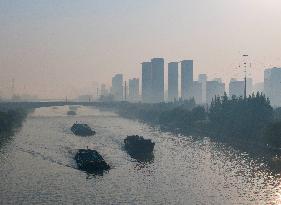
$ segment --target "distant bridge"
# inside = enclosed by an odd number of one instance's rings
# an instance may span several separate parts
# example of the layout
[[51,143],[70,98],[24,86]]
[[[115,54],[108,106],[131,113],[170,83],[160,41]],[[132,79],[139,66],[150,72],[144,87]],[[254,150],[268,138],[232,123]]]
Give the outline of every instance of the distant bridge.
[[99,104],[102,102],[79,102],[71,101],[65,102],[67,101],[47,101],[29,102],[11,102],[3,101],[5,102],[0,102],[0,110],[12,109],[19,108],[32,108],[49,107],[58,106],[73,105],[90,106],[94,106]]

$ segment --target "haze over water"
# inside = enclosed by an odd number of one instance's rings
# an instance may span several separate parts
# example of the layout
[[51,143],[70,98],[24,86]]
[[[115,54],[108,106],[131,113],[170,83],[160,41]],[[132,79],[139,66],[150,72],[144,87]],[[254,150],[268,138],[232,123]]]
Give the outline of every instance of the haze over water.
[[[0,204],[188,204],[281,204],[281,152],[281,110],[280,106],[281,46],[281,0],[275,0],[82,0],[0,0]],[[139,160],[131,158],[133,154],[147,157]],[[95,175],[88,172],[104,169],[108,170]],[[174,62],[170,68],[168,92],[168,62]]]
[[[111,112],[99,111],[93,108],[79,107],[76,116],[66,116],[67,106],[54,108],[39,108],[27,118],[22,128],[14,136],[1,141],[0,148],[0,185],[0,196],[2,204],[71,204],[75,203],[90,204],[277,204],[281,203],[280,198],[280,175],[273,172],[259,158],[253,158],[242,152],[228,146],[223,143],[211,142],[209,138],[195,139],[191,137],[178,135],[166,132],[162,132],[143,123],[122,118]],[[87,147],[95,149],[100,152],[112,168],[102,176],[94,176],[78,170],[73,159],[76,149]],[[123,149],[123,139],[129,134],[139,134],[150,138],[156,143],[154,151],[154,159],[146,163],[138,162],[130,157]],[[85,138],[74,135],[69,129],[75,120],[86,122],[98,132],[95,136]]]

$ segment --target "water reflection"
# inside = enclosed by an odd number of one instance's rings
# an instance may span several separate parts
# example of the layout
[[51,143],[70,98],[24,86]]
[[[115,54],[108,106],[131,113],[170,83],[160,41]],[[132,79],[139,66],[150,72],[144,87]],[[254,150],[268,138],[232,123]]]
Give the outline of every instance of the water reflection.
[[245,143],[237,142],[234,139],[233,141],[225,140],[218,142],[215,140],[211,140],[217,145],[215,146],[220,146],[220,149],[225,156],[232,155],[230,154],[236,153],[245,160],[248,160],[248,163],[253,163],[250,161],[254,161],[255,163],[259,164],[261,169],[265,169],[274,175],[279,175],[281,172],[281,150],[279,150],[275,149],[275,150],[260,146],[257,146],[256,144],[249,142]]
[[[279,176],[281,173],[281,149],[272,149],[265,147],[259,146],[253,142],[254,143],[243,141],[238,141],[234,138],[230,139],[215,138],[211,138],[199,136],[186,136],[179,132],[173,130],[172,133],[170,129],[166,129],[166,132],[181,138],[188,138],[188,142],[205,145],[210,143],[210,142],[214,145],[213,150],[208,150],[212,152],[219,150],[226,156],[232,155],[234,153],[239,153],[239,155],[244,156],[244,160],[248,159],[250,161],[254,160],[256,164],[260,164],[260,168],[265,169],[275,175]],[[176,145],[181,146],[190,146],[190,144],[185,144],[186,142],[185,140],[179,141],[175,139],[171,139]],[[232,161],[231,157],[227,159]],[[201,146],[202,149],[205,146]],[[163,131],[163,129],[160,130]]]
[[4,148],[14,140],[14,136],[18,130],[19,129],[11,131],[10,132],[2,133],[0,135],[0,150],[2,150]]
[[88,170],[84,171],[79,169],[79,170],[84,172],[85,174],[86,172],[86,179],[93,179],[97,177],[98,176],[102,177],[103,176],[109,172],[109,170]]
[[151,163],[150,164],[154,162],[154,154],[152,153],[136,153],[128,152],[128,154],[129,154],[131,158],[135,159],[136,161],[143,164],[147,163]]

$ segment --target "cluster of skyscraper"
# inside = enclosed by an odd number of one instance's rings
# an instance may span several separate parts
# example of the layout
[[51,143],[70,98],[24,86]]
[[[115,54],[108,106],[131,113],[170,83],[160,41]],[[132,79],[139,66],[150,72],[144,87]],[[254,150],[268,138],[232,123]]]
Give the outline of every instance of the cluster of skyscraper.
[[[170,101],[178,100],[179,98],[184,99],[189,99],[194,98],[198,104],[206,103],[210,103],[212,99],[215,95],[221,95],[225,92],[225,87],[221,80],[207,81],[207,74],[201,74],[199,76],[198,81],[194,81],[193,74],[193,60],[184,60],[180,62],[172,62],[168,63],[168,93],[167,100]],[[127,82],[123,83],[123,74],[116,74],[112,79],[112,84],[111,93],[114,97],[115,101],[127,100],[136,102],[141,101],[145,103],[157,103],[165,101],[164,78],[164,58],[153,58],[151,61],[142,63],[142,71],[141,96],[139,89],[139,79],[135,78],[129,80],[129,89],[127,89]],[[179,63],[181,67],[181,78],[179,81]],[[100,92],[104,93],[103,88]]]
[[[207,74],[199,74],[198,81],[194,81],[193,74],[193,60],[184,60],[180,62],[172,62],[168,63],[168,95],[167,100],[170,101],[178,100],[179,98],[184,99],[189,99],[194,98],[197,104],[210,103],[213,97],[221,95],[225,92],[225,85],[220,81],[222,80],[207,81]],[[160,58],[154,58],[150,62],[146,62],[142,63],[142,101],[149,103],[164,102],[164,59]],[[180,71],[181,77],[179,82],[179,63],[181,69]]]
[[[123,75],[121,74],[117,74],[112,78],[112,82],[111,93],[114,101],[119,101],[126,100],[134,102],[136,102],[140,101],[139,86],[139,79],[137,78],[129,79],[129,87],[128,85],[127,87],[127,82],[123,83]],[[105,90],[105,85],[102,85],[102,86],[101,93],[102,96],[106,96],[108,93],[106,89]]]
[[[168,63],[168,89],[167,95],[165,95],[164,84],[164,58],[153,58],[151,61],[142,63],[141,96],[140,93],[140,83],[138,78],[129,79],[129,84],[127,87],[127,82],[124,83],[122,74],[116,74],[112,79],[112,84],[111,93],[113,96],[115,101],[120,101],[124,100],[136,102],[141,101],[145,103],[157,103],[167,101],[172,101],[180,99],[190,99],[194,98],[197,104],[210,104],[212,100],[215,96],[222,96],[225,92],[225,85],[220,78],[218,78],[208,81],[207,74],[201,74],[198,76],[198,80],[194,80],[193,69],[193,60],[185,60],[178,62],[172,62]],[[253,86],[252,78],[247,78],[246,89],[247,96],[249,95],[254,91],[264,92],[270,99],[273,106],[281,106],[281,68],[273,68],[264,70],[264,86],[260,84]],[[234,95],[238,97],[244,96],[245,84],[245,80],[237,80],[233,78],[229,84],[229,97]],[[101,92],[105,92],[102,87]]]
[[[280,106],[281,106],[281,68],[273,67],[275,68],[269,68],[264,70],[264,82],[253,85],[253,82],[251,78],[247,78],[246,89],[247,94],[249,95],[253,92],[255,92],[259,91],[263,93],[270,99],[271,105],[275,107]],[[243,96],[243,91],[245,87],[245,85],[244,81],[233,79],[232,78],[229,84],[229,95],[231,96],[235,95],[236,96]]]

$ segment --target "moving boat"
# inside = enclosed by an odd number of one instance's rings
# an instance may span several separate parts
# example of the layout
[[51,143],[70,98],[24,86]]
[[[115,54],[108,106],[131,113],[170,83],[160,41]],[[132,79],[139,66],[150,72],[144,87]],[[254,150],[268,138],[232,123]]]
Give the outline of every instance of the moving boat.
[[127,137],[125,140],[124,138],[125,148],[129,153],[148,153],[152,153],[154,148],[155,143],[153,142],[149,139],[145,139],[141,136],[135,135],[131,135],[133,136],[127,136]]
[[90,128],[87,124],[79,123],[74,123],[72,127],[71,126],[71,130],[75,135],[84,136],[90,136],[95,134],[96,132]]
[[69,110],[67,113],[67,115],[76,115],[76,112],[72,110]]
[[78,169],[85,171],[89,173],[93,173],[102,174],[104,170],[105,171],[110,169],[110,167],[105,161],[101,155],[95,150],[85,149],[79,149],[75,156],[75,158]]

